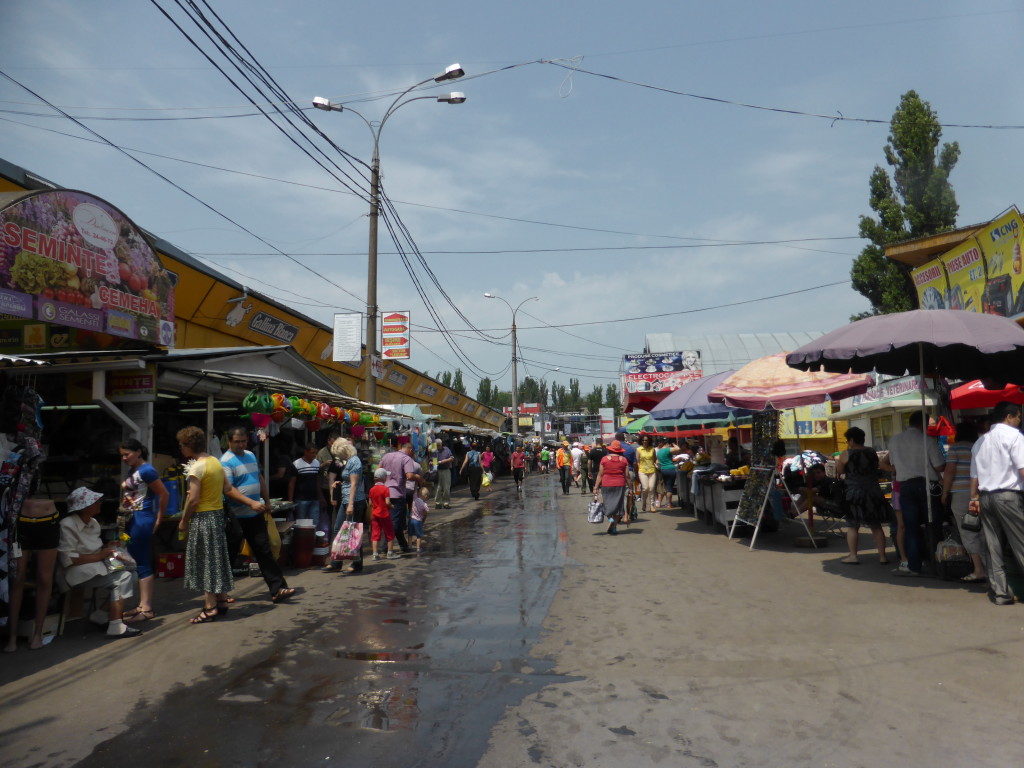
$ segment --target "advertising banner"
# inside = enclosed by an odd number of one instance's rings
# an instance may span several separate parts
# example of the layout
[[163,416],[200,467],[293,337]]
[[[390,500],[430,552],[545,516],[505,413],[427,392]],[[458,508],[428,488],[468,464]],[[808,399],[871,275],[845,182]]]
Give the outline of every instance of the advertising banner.
[[671,392],[694,380],[702,377],[702,371],[699,351],[690,350],[677,352],[625,355],[623,359],[623,388],[626,393],[653,392]]
[[409,359],[411,346],[411,330],[410,313],[406,311],[392,311],[383,313],[381,321],[381,343],[382,355],[387,359]]
[[361,313],[336,313],[334,317],[332,356],[332,360],[336,362],[356,362],[362,359],[362,332],[363,322]]
[[978,313],[982,312],[983,297],[985,282],[985,267],[980,245],[973,237],[941,256],[939,260],[945,268],[949,287],[946,297],[945,305],[947,309],[961,310]]
[[987,225],[978,235],[986,266],[987,278],[984,284],[982,312],[1005,316],[1012,316],[1024,312],[1024,300],[1021,290],[1024,280],[1021,251],[1022,221],[1019,213],[1015,208]]
[[99,198],[73,190],[50,190],[19,197],[0,211],[0,306],[6,314],[70,328],[87,333],[107,334],[167,347],[174,346],[174,281],[141,231],[120,211]]
[[945,271],[941,262],[937,258],[911,271],[911,275],[918,295],[920,309],[946,309],[945,299],[948,289]]
[[833,424],[828,418],[831,412],[831,403],[822,403],[780,411],[779,430],[779,438],[784,440],[813,437],[832,437]]

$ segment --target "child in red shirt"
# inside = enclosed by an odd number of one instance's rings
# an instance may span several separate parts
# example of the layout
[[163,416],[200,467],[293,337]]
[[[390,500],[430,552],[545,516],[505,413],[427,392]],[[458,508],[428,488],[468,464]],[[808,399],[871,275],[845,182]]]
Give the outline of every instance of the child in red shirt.
[[395,553],[394,548],[395,533],[390,514],[390,505],[389,490],[385,484],[390,473],[386,469],[378,468],[374,473],[375,485],[370,489],[369,499],[372,508],[371,533],[372,560],[381,560],[378,550],[378,544],[383,534],[387,542],[387,559],[397,559],[401,557]]

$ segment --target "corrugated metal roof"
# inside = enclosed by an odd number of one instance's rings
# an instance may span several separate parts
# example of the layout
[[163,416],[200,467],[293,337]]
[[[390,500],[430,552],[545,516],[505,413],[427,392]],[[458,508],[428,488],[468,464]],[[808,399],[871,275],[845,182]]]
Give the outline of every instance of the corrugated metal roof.
[[740,367],[756,359],[772,354],[791,351],[823,335],[825,331],[802,331],[798,332],[754,333],[723,335],[705,335],[695,336],[666,333],[651,333],[646,336],[647,349],[651,352],[666,352],[696,350],[700,352],[704,376]]

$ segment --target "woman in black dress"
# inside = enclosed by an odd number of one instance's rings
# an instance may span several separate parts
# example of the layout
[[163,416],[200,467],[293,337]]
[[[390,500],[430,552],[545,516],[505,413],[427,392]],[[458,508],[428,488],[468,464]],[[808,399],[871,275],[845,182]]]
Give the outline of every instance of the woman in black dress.
[[855,426],[844,432],[848,447],[837,460],[837,474],[845,479],[845,499],[847,507],[847,527],[846,532],[849,555],[839,562],[846,564],[859,564],[858,554],[859,530],[862,526],[869,527],[874,538],[881,563],[887,563],[885,547],[886,539],[882,526],[890,523],[892,513],[890,505],[885,498],[878,481],[879,459],[874,449],[864,445],[865,432]]

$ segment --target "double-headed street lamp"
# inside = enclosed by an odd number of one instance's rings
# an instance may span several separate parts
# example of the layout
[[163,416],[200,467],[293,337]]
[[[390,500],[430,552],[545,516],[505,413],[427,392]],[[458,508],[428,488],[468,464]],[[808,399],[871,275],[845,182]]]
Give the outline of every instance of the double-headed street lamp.
[[373,151],[371,167],[369,243],[368,258],[366,339],[367,357],[365,368],[365,391],[362,398],[369,402],[376,402],[376,379],[373,374],[373,364],[377,356],[377,261],[380,178],[379,143],[380,133],[389,117],[400,107],[417,100],[434,99],[439,103],[460,104],[467,100],[463,92],[453,92],[437,96],[418,96],[403,100],[410,92],[430,82],[439,83],[460,78],[466,73],[458,63],[454,63],[438,74],[411,86],[397,96],[379,121],[371,121],[357,111],[340,103],[333,103],[322,97],[315,97],[312,103],[315,108],[327,111],[348,111],[358,116],[369,128],[373,137]]
[[507,305],[512,313],[511,342],[512,357],[511,361],[512,381],[512,412],[513,434],[518,435],[519,431],[517,364],[516,314],[523,304],[529,301],[538,300],[538,297],[531,297],[522,301],[514,308],[502,297],[488,292],[483,295],[489,299],[498,299]]

